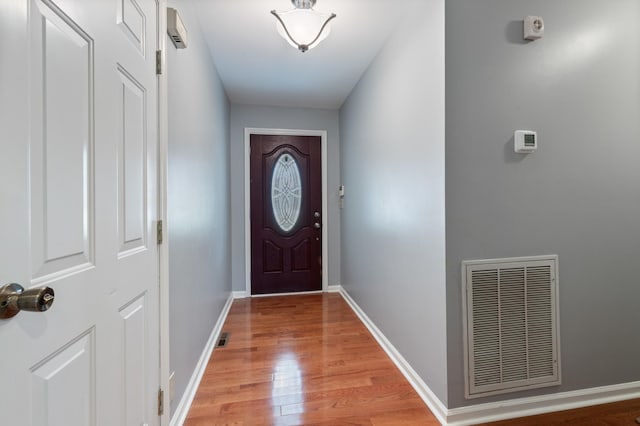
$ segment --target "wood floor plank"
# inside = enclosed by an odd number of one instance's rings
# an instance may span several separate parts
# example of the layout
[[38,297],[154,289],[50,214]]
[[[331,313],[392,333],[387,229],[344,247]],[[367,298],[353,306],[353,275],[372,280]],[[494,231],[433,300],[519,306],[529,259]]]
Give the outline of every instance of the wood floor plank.
[[582,425],[595,426],[613,426],[638,425],[635,420],[640,414],[640,399],[635,399],[624,401],[559,412],[489,423],[484,426],[537,426],[541,425],[556,426]]

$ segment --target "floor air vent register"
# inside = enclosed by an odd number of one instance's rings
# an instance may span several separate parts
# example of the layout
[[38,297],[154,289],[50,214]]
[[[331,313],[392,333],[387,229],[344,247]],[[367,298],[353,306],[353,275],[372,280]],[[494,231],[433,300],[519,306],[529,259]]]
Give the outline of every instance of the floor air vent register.
[[230,333],[228,332],[222,332],[220,335],[220,336],[216,345],[217,349],[218,348],[226,347],[227,346],[230,335]]
[[465,344],[465,397],[471,398],[557,385],[561,384],[559,349],[557,256],[540,256],[536,257],[465,261],[462,264],[463,323]]

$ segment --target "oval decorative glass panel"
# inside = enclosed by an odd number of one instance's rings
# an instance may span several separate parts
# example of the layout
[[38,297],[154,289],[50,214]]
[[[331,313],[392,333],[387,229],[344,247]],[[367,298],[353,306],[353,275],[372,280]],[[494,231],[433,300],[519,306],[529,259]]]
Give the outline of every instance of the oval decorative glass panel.
[[294,158],[289,154],[285,153],[278,158],[272,172],[271,193],[272,208],[275,219],[278,225],[283,231],[287,232],[293,229],[299,218],[301,210],[302,189],[300,172],[297,164]]

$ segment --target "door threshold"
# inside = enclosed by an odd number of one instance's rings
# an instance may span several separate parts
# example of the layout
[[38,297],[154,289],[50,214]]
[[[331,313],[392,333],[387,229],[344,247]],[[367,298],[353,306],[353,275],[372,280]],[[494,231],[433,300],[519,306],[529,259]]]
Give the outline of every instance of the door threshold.
[[320,294],[324,293],[324,290],[320,290],[316,291],[294,292],[283,293],[261,294],[253,294],[249,296],[252,298],[263,298],[267,297],[288,296],[303,295]]

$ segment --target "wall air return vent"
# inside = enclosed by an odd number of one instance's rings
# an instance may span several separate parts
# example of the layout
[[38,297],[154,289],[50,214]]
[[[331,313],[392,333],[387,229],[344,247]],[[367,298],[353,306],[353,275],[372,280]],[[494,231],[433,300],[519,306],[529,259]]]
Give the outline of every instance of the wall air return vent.
[[560,376],[558,310],[557,256],[542,256],[538,257],[464,261],[462,265],[464,347],[465,351],[465,397],[472,398],[561,384]]

